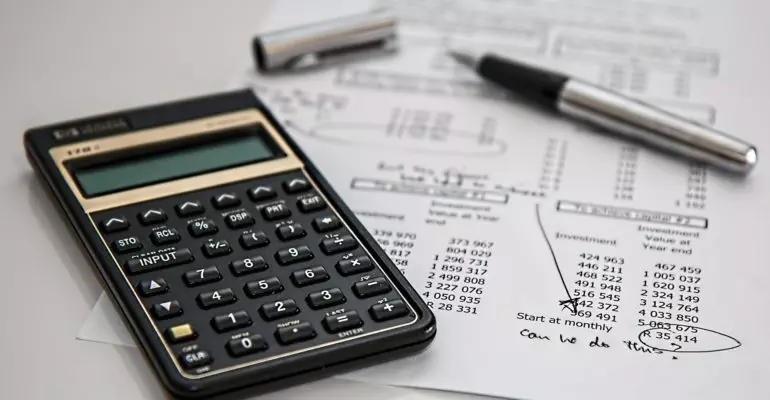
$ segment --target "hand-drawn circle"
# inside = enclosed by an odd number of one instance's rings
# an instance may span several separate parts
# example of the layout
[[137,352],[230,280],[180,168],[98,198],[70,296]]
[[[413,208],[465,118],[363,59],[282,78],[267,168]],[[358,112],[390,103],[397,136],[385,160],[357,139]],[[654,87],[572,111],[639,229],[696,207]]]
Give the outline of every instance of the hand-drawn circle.
[[677,326],[693,328],[698,330],[708,332],[729,340],[735,344],[728,347],[723,347],[711,349],[699,350],[674,350],[656,347],[646,343],[642,337],[647,332],[651,332],[661,330],[672,332],[670,329],[662,327],[650,327],[640,332],[637,339],[643,344],[655,350],[674,353],[710,353],[731,350],[739,347],[743,344],[739,340],[729,335],[709,329],[696,326],[672,323],[666,323],[670,326]]

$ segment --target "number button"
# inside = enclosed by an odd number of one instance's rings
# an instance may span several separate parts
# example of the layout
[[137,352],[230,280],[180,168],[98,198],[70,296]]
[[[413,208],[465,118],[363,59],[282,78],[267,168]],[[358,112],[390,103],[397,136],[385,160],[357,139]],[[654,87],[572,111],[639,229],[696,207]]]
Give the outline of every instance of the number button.
[[285,289],[277,277],[270,277],[257,281],[251,281],[246,283],[244,287],[245,294],[251,298],[256,298],[278,293]]
[[135,251],[142,248],[142,245],[138,238],[133,236],[118,239],[112,242],[112,246],[115,251],[120,254],[123,254]]
[[220,209],[228,208],[237,206],[241,204],[240,200],[235,194],[231,193],[225,193],[212,197],[211,201],[215,208]]
[[304,237],[306,233],[302,226],[298,223],[287,225],[283,225],[276,229],[276,234],[281,240],[286,241]]
[[222,276],[216,266],[211,266],[211,267],[189,271],[184,274],[184,279],[185,283],[189,286],[196,286],[220,280]]
[[350,311],[343,313],[325,317],[323,322],[327,330],[331,333],[335,333],[359,327],[363,325],[363,321],[356,311]]
[[291,215],[291,212],[287,206],[283,203],[275,203],[266,205],[261,208],[261,212],[264,219],[268,221],[272,221],[288,217]]
[[229,243],[225,240],[214,240],[210,239],[202,245],[202,250],[205,256],[209,258],[217,257],[225,255],[231,253],[232,250]]
[[259,310],[261,315],[265,320],[270,321],[297,314],[301,311],[293,299],[284,299],[262,305]]
[[319,309],[341,304],[345,303],[346,299],[341,290],[337,288],[332,288],[312,293],[307,297],[307,301],[311,308],[315,309]]
[[283,183],[284,190],[290,194],[299,193],[310,189],[310,185],[307,180],[300,178],[295,178],[290,180]]
[[370,259],[366,256],[361,256],[354,258],[342,259],[336,263],[336,268],[341,275],[346,276],[372,270],[374,267]]
[[288,345],[294,343],[309,340],[315,337],[316,333],[309,322],[301,322],[297,324],[277,329],[275,335],[279,342],[284,345]]
[[100,224],[101,230],[105,233],[111,233],[125,230],[129,228],[129,223],[126,217],[122,216],[114,217],[104,220]]
[[173,228],[166,228],[162,229],[158,229],[151,232],[150,237],[152,241],[155,245],[161,245],[173,243],[178,242],[181,238],[177,230]]
[[251,325],[252,321],[247,312],[242,310],[238,310],[227,314],[215,316],[210,322],[216,331],[221,333],[237,329]]
[[324,216],[313,218],[312,224],[315,230],[320,233],[331,231],[340,227],[341,223],[337,217],[333,215]]
[[268,266],[265,261],[263,257],[259,256],[248,258],[240,260],[236,260],[230,263],[230,268],[233,274],[237,276],[241,276],[246,274],[263,271],[268,269]]
[[274,189],[268,186],[259,186],[249,190],[248,194],[251,199],[256,202],[274,198],[277,194]]
[[262,337],[261,335],[256,334],[252,334],[249,336],[228,341],[226,348],[229,354],[233,357],[239,357],[265,350],[268,346],[266,341]]
[[227,214],[225,217],[226,224],[232,229],[236,229],[244,227],[254,225],[255,221],[251,214],[245,211],[238,211]]
[[183,311],[178,301],[173,300],[160,303],[156,304],[152,306],[151,310],[156,319],[161,320],[170,318],[178,316],[183,314]]
[[177,205],[175,207],[176,212],[179,217],[185,217],[200,214],[204,212],[204,208],[200,201],[187,201]]
[[292,273],[291,278],[296,286],[301,287],[325,281],[329,279],[329,276],[326,270],[321,266],[317,266],[315,267],[309,268],[302,270],[296,271]]
[[307,213],[317,211],[326,208],[326,204],[320,196],[316,195],[311,196],[302,198],[297,201],[297,206],[303,213]]
[[140,294],[144,297],[148,297],[160,294],[165,293],[169,290],[168,284],[166,282],[163,278],[157,278],[151,280],[143,281],[139,283],[138,287]]
[[248,232],[244,233],[240,236],[239,241],[241,245],[244,249],[251,249],[259,247],[263,247],[269,244],[270,242],[264,232],[258,231],[260,232]]
[[137,217],[142,225],[149,225],[166,221],[167,219],[166,213],[161,209],[151,209],[138,213]]
[[373,319],[380,322],[403,316],[409,314],[405,303],[401,300],[393,300],[388,302],[380,304],[376,304],[371,307],[369,311]]
[[330,238],[325,239],[321,242],[320,246],[323,252],[328,255],[338,253],[344,251],[355,249],[358,245],[357,241],[353,237],[349,235],[341,235],[341,236]]
[[295,263],[312,259],[314,256],[313,254],[307,246],[300,246],[292,247],[284,249],[278,251],[275,256],[278,262],[282,265],[287,265]]
[[391,288],[389,284],[385,278],[377,278],[364,281],[358,282],[353,285],[353,290],[357,297],[362,298],[372,297],[373,296],[390,292]]
[[223,289],[207,292],[202,293],[198,295],[197,300],[200,306],[205,309],[222,306],[236,302],[237,299],[230,288]]
[[214,233],[218,232],[218,228],[211,219],[203,219],[194,221],[188,224],[188,230],[193,237],[201,237],[214,234]]

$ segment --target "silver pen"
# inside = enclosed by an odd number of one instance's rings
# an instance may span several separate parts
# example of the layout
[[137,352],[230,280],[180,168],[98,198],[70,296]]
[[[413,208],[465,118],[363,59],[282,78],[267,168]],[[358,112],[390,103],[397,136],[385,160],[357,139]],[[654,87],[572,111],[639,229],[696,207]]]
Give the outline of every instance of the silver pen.
[[701,124],[678,116],[646,103],[638,101],[590,83],[551,71],[507,59],[491,54],[475,54],[469,51],[450,50],[449,54],[459,62],[474,69],[480,76],[505,88],[518,96],[558,112],[587,122],[611,132],[626,136],[654,147],[733,172],[745,174],[751,171],[758,161],[757,149],[749,143]]

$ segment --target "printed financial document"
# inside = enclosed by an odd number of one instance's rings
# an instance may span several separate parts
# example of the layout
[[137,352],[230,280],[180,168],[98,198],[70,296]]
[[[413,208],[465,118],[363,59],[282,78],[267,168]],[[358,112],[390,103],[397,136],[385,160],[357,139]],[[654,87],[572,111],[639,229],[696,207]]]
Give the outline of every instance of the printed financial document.
[[257,76],[249,63],[233,86],[249,86],[266,101],[434,311],[439,323],[435,343],[420,355],[344,375],[361,381],[528,399],[721,398],[770,398],[767,331],[770,327],[763,305],[770,276],[770,252],[760,246],[770,239],[766,201],[770,196],[770,171],[763,161],[745,180],[665,155],[524,106],[483,82],[444,55],[446,45],[487,50],[573,74],[740,136],[764,149],[770,145],[765,131],[768,119],[757,105],[770,103],[767,78],[747,79],[746,72],[764,73],[770,59],[757,38],[768,36],[755,31],[765,24],[737,3],[596,1],[511,1],[393,0],[378,3],[395,8],[401,17],[399,54],[329,68],[275,77]]

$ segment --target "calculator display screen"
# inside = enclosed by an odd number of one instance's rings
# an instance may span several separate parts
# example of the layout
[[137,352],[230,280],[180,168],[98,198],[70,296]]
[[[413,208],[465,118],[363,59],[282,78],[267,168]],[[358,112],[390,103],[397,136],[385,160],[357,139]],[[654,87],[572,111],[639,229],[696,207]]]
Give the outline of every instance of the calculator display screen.
[[118,160],[113,160],[82,168],[75,168],[73,174],[84,196],[91,197],[214,171],[271,159],[280,156],[261,135],[228,136],[215,141],[177,147],[160,152],[148,153]]

